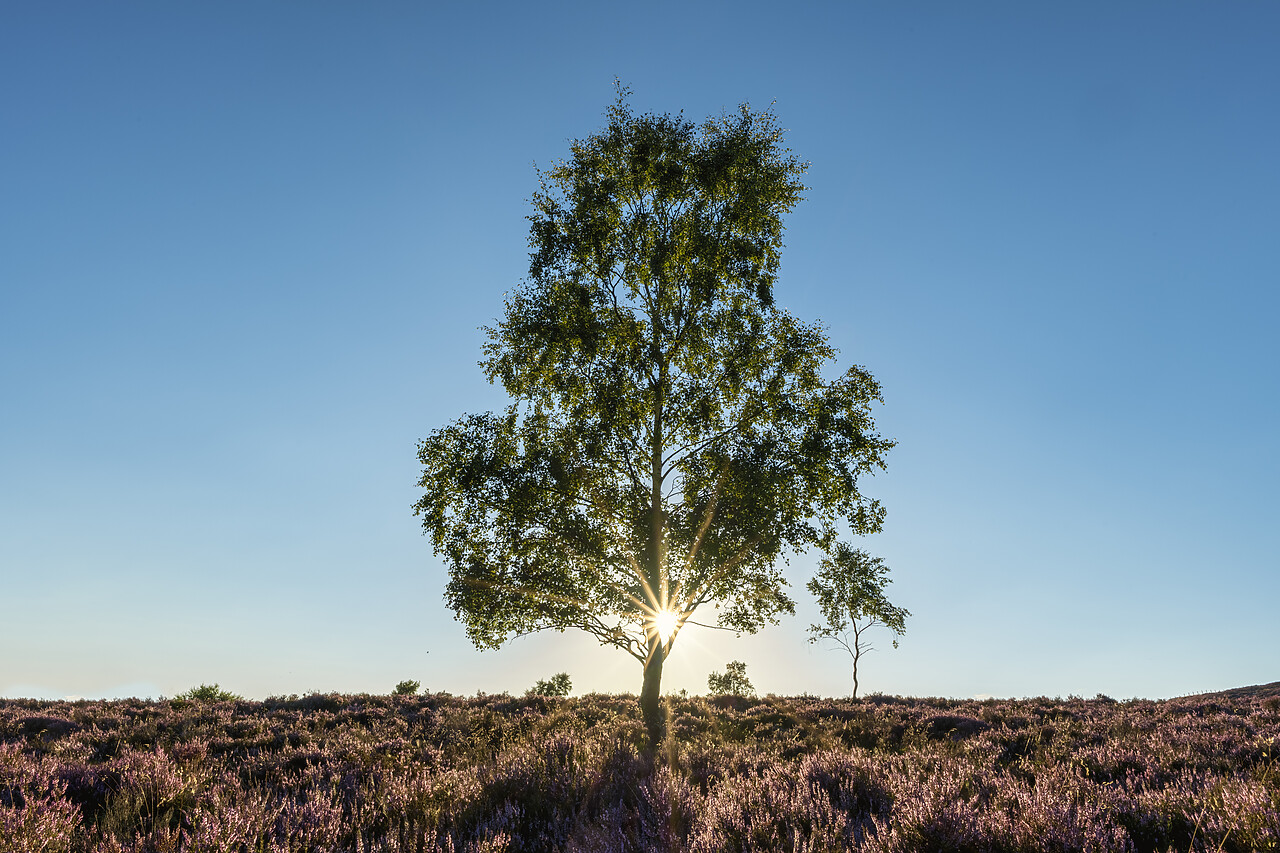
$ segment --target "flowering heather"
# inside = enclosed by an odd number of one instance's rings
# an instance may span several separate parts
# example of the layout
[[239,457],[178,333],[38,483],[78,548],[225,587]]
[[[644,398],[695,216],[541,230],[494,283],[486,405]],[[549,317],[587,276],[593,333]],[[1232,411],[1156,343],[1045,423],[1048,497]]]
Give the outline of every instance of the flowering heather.
[[1211,697],[1164,701],[1067,700],[961,701],[875,697],[859,701],[766,697],[673,698],[668,702],[669,738],[656,752],[644,749],[645,731],[635,697],[594,695],[580,698],[320,695],[251,701],[0,702],[0,851],[135,853],[143,851],[535,851],[792,851],[1259,851],[1280,849],[1280,704],[1273,699]]

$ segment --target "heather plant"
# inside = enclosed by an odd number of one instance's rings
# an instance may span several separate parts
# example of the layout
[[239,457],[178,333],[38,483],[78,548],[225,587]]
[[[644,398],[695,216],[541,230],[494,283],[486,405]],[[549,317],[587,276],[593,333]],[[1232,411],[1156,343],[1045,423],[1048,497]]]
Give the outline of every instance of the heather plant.
[[1280,715],[1255,699],[1184,699],[1161,702],[1057,699],[970,701],[871,696],[859,701],[774,696],[722,703],[703,697],[669,698],[668,749],[651,753],[635,697],[454,696],[431,693],[407,696],[326,694],[238,703],[0,701],[0,850],[87,853],[166,851],[633,851],[1034,851],[1260,851],[1280,849],[1280,772],[1273,761],[1280,744]]

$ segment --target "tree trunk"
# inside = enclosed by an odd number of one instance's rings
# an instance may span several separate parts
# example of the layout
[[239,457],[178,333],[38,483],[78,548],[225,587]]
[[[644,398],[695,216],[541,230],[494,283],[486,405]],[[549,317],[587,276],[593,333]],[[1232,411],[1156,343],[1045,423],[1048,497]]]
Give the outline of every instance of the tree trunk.
[[858,665],[861,649],[858,645],[855,638],[855,647],[853,657],[853,665],[852,669],[853,683],[853,693],[852,698],[856,700],[858,692]]
[[658,648],[651,648],[650,657],[644,668],[643,684],[640,699],[642,714],[649,737],[650,748],[656,749],[661,742],[665,732],[665,720],[660,703],[661,695],[661,678],[664,660],[660,644]]
[[[656,611],[667,607],[667,578],[665,564],[665,516],[663,510],[664,411],[667,367],[664,359],[660,359],[653,408],[651,459],[650,529],[645,551],[646,597],[650,606]],[[662,670],[666,651],[653,622],[649,621],[645,627],[647,651],[640,701],[643,719],[648,732],[650,749],[656,752],[665,734],[665,723],[660,705]],[[654,353],[661,353],[661,322],[657,313],[651,313]]]

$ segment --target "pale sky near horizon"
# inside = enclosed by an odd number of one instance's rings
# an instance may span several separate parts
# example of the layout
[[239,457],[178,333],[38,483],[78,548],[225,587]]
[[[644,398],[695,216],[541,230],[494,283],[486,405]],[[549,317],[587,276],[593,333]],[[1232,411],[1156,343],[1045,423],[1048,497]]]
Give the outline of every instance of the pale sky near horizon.
[[[666,2],[642,4],[5,3],[0,21],[0,697],[160,696],[208,682],[251,697],[316,691],[387,692],[403,678],[455,693],[519,691],[564,670],[578,692],[638,692],[640,666],[579,633],[521,638],[502,651],[476,652],[443,602],[444,571],[414,517],[417,440],[457,416],[505,404],[477,367],[483,332],[527,270],[526,215],[536,172],[603,124],[616,76],[632,88],[635,109],[702,118],[747,103],[774,108],[796,154],[810,162],[807,197],[790,218],[776,301],[806,320],[823,320],[844,364],[865,364],[885,388],[877,423],[898,445],[867,490],[888,507],[886,531],[859,543],[893,568],[890,598],[913,612],[899,650],[883,635],[861,669],[861,690],[920,696],[1173,696],[1280,680],[1280,496],[1280,348],[1274,326],[1280,309],[1280,5],[1256,2],[794,4]],[[816,610],[804,588],[813,560],[790,564],[798,614],[752,638],[687,629],[665,671],[664,688],[705,693],[707,673],[741,659],[760,693],[847,695],[848,658],[804,642]]]

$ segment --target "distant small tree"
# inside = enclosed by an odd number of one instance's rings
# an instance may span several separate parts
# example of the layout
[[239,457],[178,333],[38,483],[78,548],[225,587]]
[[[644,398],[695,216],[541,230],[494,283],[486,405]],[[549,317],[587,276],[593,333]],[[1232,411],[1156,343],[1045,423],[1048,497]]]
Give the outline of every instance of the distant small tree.
[[714,696],[728,695],[745,696],[752,696],[755,692],[752,684],[746,675],[746,664],[740,661],[731,661],[727,664],[725,673],[712,672],[708,677],[708,684],[709,692]]
[[398,683],[393,691],[393,695],[400,696],[409,696],[416,695],[420,687],[420,682],[413,680],[406,680]]
[[561,672],[546,680],[540,680],[525,693],[531,696],[560,697],[568,696],[573,688],[569,674]]
[[[852,656],[853,698],[858,698],[858,665],[862,655],[873,650],[867,635],[872,628],[884,626],[900,637],[905,631],[905,620],[910,614],[908,610],[892,605],[884,595],[884,589],[890,581],[888,568],[880,558],[873,557],[839,542],[829,557],[823,559],[818,573],[807,585],[817,599],[824,618],[824,625],[810,625],[810,644],[829,639]],[[896,636],[892,646],[898,647]]]
[[239,701],[244,697],[222,689],[215,683],[210,685],[202,684],[177,695],[173,698],[180,700],[213,702],[222,701]]

